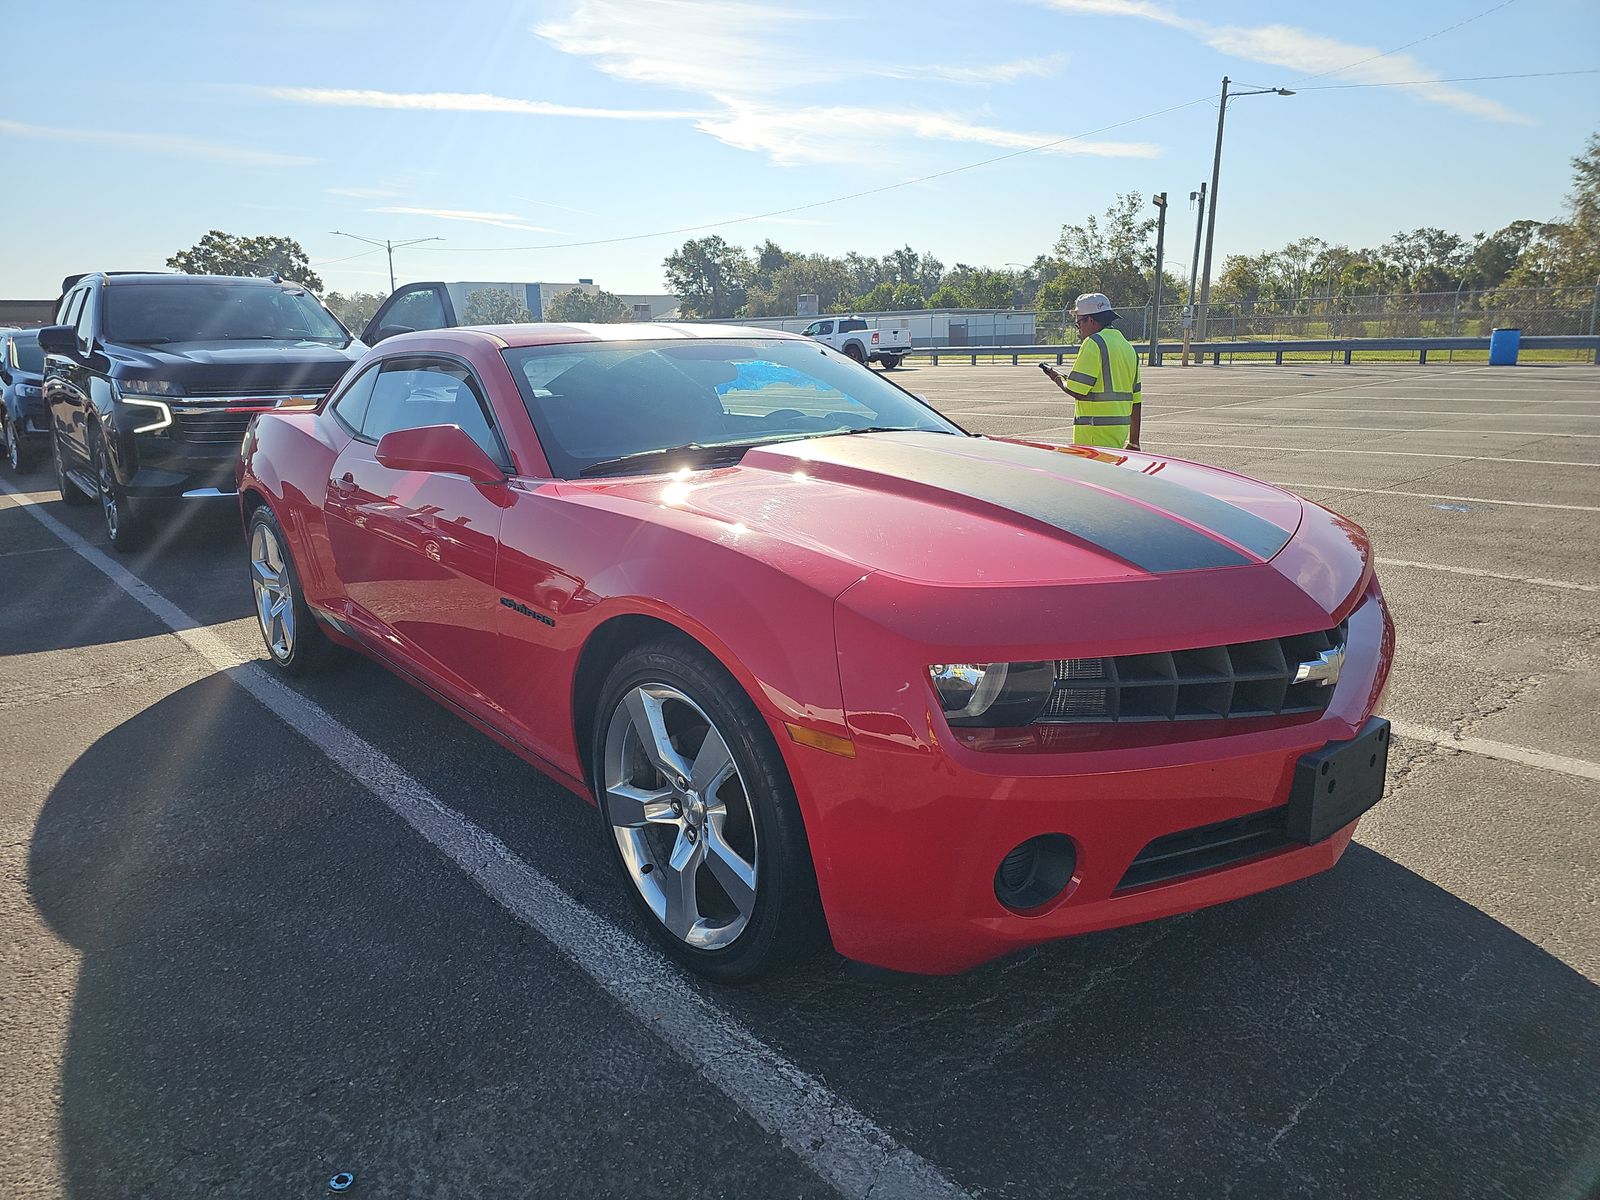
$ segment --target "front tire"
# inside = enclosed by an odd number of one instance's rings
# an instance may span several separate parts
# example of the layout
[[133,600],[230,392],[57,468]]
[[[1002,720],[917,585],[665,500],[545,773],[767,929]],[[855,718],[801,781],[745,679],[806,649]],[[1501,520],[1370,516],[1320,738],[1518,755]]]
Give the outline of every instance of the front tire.
[[79,487],[68,475],[59,434],[52,432],[51,437],[54,470],[59,494],[62,501],[67,505],[77,507],[87,506],[95,498]]
[[286,675],[301,676],[321,671],[336,656],[337,648],[326,636],[307,606],[284,532],[270,508],[263,504],[252,513],[247,531],[252,589],[259,626],[272,664]]
[[103,523],[109,541],[116,550],[125,553],[133,550],[142,544],[147,530],[145,521],[133,510],[125,491],[116,477],[103,431],[96,426],[90,433],[91,454],[97,482]]
[[29,445],[8,413],[0,411],[0,433],[5,441],[7,461],[13,474],[22,475],[32,470],[34,457],[33,448]]
[[596,716],[592,760],[595,788],[612,858],[639,913],[655,939],[672,958],[705,977],[725,984],[745,983],[779,969],[823,944],[826,935],[807,838],[789,775],[765,722],[741,687],[713,657],[687,639],[669,638],[639,646],[622,657],[605,682]]

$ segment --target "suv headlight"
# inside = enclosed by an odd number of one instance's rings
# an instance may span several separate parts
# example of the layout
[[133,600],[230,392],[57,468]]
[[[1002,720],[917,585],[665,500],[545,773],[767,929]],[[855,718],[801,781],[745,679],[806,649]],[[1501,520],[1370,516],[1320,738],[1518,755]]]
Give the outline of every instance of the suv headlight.
[[1028,725],[1040,715],[1049,699],[1055,684],[1055,662],[1033,662],[977,664],[939,664],[930,666],[928,670],[945,716],[951,725],[1011,728]]
[[136,410],[131,414],[135,420],[148,417],[143,423],[134,425],[131,431],[136,434],[151,433],[170,427],[174,422],[170,407],[162,400],[145,397],[164,396],[179,396],[184,393],[179,385],[162,380],[124,379],[114,382],[120,402]]
[[181,386],[171,382],[160,380],[134,379],[116,380],[117,391],[125,397],[131,395],[158,396],[177,396],[185,394]]

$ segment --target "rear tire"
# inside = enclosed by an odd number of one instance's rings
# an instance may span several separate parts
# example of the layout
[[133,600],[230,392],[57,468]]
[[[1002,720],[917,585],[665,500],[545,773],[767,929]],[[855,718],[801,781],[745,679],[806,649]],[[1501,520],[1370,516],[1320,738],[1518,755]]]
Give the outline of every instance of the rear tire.
[[787,966],[827,942],[807,836],[789,775],[768,727],[744,690],[710,654],[685,638],[666,638],[634,648],[616,664],[602,687],[591,750],[593,777],[610,856],[642,921],[668,955],[691,970],[719,983],[742,984]]
[[103,431],[96,425],[90,432],[90,447],[93,465],[99,487],[99,499],[103,524],[109,541],[116,550],[123,553],[132,551],[143,543],[147,530],[147,522],[133,508],[122,486],[116,477]]
[[902,360],[900,356],[896,355],[884,355],[879,359],[883,369],[887,371],[896,369],[900,364]]
[[263,504],[252,513],[247,529],[250,576],[258,624],[272,664],[287,676],[300,676],[318,673],[337,657],[338,647],[331,642],[316,621],[305,599],[283,529],[269,507]]
[[86,506],[93,502],[94,497],[79,487],[67,474],[62,446],[58,434],[52,431],[51,437],[54,469],[59,493],[62,501],[69,506],[79,507]]

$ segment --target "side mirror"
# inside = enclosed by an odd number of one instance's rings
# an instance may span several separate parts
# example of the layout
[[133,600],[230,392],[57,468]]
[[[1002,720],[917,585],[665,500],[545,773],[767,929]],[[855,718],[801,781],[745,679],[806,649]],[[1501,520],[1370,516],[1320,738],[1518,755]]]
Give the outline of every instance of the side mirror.
[[377,444],[375,455],[378,462],[389,469],[457,474],[475,482],[498,483],[504,480],[505,472],[459,425],[447,424],[397,430],[384,435]]
[[55,325],[40,328],[38,332],[38,343],[44,353],[71,354],[77,349],[77,336],[75,328],[69,325]]

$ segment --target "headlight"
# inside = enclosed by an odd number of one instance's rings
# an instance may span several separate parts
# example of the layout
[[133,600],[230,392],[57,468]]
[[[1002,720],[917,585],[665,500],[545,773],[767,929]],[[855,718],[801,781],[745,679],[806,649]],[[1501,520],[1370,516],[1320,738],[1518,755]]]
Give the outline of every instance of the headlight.
[[116,381],[117,390],[124,396],[135,395],[160,396],[177,396],[185,394],[181,386],[171,382],[159,380],[125,379]]
[[132,432],[136,434],[154,432],[171,426],[173,422],[171,410],[165,402],[159,400],[145,399],[124,395],[121,398],[123,404],[134,407],[136,411],[135,420],[148,415],[149,419],[146,423],[133,426]]
[[1012,728],[1030,724],[1043,710],[1053,690],[1055,679],[1055,662],[1034,662],[978,664],[937,664],[929,667],[929,673],[947,720],[953,725]]

